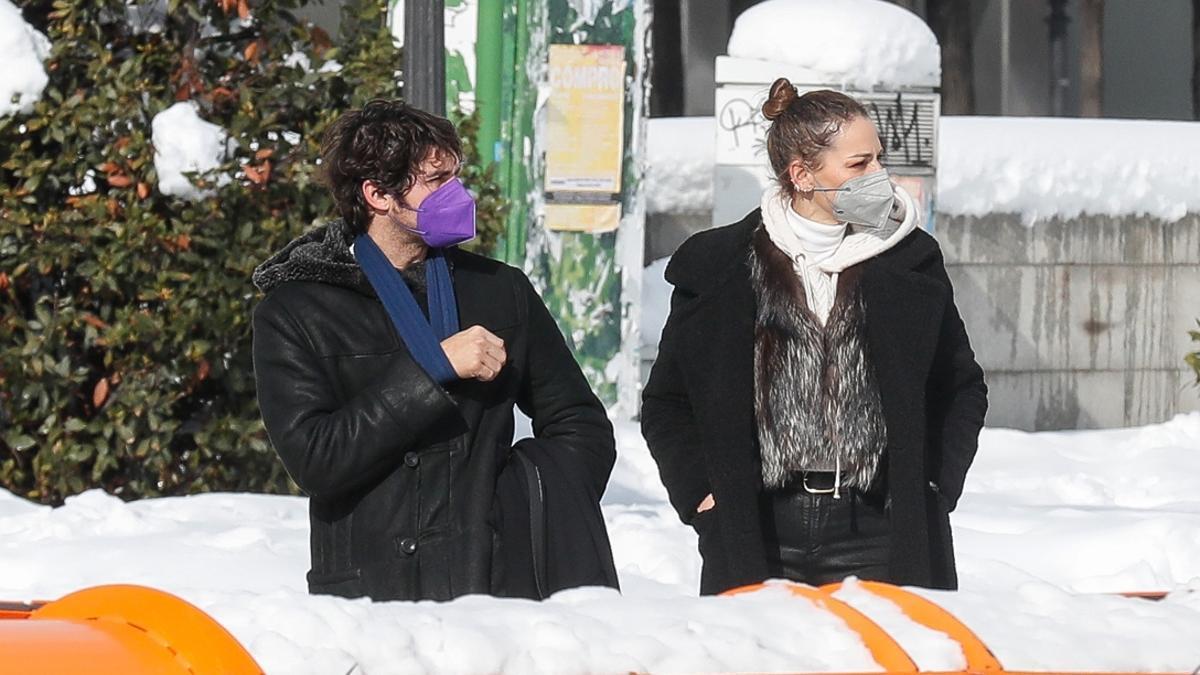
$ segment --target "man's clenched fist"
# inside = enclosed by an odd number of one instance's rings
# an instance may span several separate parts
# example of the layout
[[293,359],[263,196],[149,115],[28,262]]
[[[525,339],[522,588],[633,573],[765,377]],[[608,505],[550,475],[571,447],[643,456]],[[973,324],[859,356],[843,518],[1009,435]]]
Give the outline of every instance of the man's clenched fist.
[[448,338],[441,343],[442,348],[456,373],[462,379],[475,379],[486,382],[495,379],[507,361],[507,356],[504,341],[481,326],[475,325]]

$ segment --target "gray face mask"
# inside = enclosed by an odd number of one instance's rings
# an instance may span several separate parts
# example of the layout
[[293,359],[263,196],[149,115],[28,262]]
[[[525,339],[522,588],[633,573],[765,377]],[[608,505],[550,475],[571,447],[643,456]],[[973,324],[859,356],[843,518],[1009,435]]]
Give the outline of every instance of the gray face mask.
[[893,187],[886,168],[878,171],[847,180],[840,188],[815,187],[814,191],[835,192],[830,198],[836,217],[846,222],[874,229],[882,229],[893,214],[894,201]]

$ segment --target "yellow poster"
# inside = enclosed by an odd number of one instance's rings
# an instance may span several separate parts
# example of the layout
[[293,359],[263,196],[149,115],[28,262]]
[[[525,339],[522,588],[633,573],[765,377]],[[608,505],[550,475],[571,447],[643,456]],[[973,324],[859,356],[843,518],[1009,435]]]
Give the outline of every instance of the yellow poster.
[[615,194],[621,192],[625,70],[624,47],[617,45],[550,45],[549,64],[551,91],[548,103],[548,138],[545,185],[546,192],[587,192]]
[[598,234],[617,230],[620,222],[621,208],[619,204],[556,204],[550,203],[545,206],[546,228],[553,231],[585,232]]

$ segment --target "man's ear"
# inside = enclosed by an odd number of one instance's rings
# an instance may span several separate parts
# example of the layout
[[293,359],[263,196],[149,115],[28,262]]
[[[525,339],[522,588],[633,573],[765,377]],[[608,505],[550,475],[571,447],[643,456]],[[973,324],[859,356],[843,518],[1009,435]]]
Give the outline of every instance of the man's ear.
[[371,210],[385,213],[390,211],[392,205],[393,199],[390,195],[373,182],[369,180],[365,180],[360,184],[360,189],[367,205]]

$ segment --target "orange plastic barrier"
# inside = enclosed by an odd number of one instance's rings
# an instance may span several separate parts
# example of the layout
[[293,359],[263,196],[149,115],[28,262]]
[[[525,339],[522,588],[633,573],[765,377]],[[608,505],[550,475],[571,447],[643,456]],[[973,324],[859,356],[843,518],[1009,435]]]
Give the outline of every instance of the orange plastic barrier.
[[[1006,670],[985,643],[963,623],[943,608],[928,599],[897,586],[879,582],[859,581],[859,585],[868,592],[895,603],[907,617],[918,624],[945,634],[961,646],[966,663],[964,670],[947,672],[921,671],[895,639],[869,617],[831,595],[842,587],[841,583],[831,584],[818,588],[790,582],[779,582],[746,586],[726,591],[721,595],[730,596],[754,592],[767,588],[784,586],[793,594],[810,599],[819,606],[828,609],[846,622],[847,626],[861,636],[865,645],[880,666],[888,673],[928,673],[932,675],[1050,675],[1051,671],[1039,672]],[[1056,670],[1053,675],[1135,675],[1131,673],[1079,671],[1075,672]],[[1127,596],[1159,599],[1162,594],[1152,593],[1127,594]],[[1177,673],[1157,673],[1152,675],[1197,675],[1183,671]],[[838,675],[866,675],[855,673],[839,673]]]
[[151,673],[261,675],[262,669],[236,639],[203,611],[175,596],[150,588],[128,585],[114,585],[84,589],[53,602],[26,604],[0,604],[0,674],[70,673],[120,674]]
[[[849,627],[863,637],[865,643],[875,661],[888,672],[916,672],[917,668],[912,659],[890,635],[871,619],[851,606],[837,599],[820,589],[798,584],[786,584],[785,587],[794,595],[807,598],[819,607],[829,610],[844,621]],[[758,591],[767,586],[761,584],[729,590],[722,594],[731,596]]]
[[[997,673],[1005,670],[988,647],[968,627],[947,611],[938,605],[921,596],[894,585],[869,581],[862,581],[858,583],[866,590],[895,603],[908,618],[921,625],[944,633],[961,646],[966,662],[966,670],[971,673]],[[820,587],[824,591],[832,593],[840,589],[842,584],[838,583]]]

